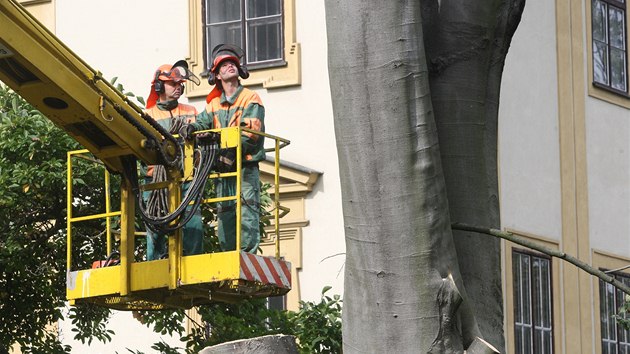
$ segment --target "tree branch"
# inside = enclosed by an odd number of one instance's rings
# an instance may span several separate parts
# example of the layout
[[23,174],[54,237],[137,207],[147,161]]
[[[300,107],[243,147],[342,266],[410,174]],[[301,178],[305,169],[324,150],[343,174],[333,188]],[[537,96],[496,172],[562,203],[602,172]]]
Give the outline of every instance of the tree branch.
[[472,344],[468,347],[464,354],[496,354],[501,353],[497,349],[482,339],[478,337],[476,337]]
[[470,231],[493,236],[504,239],[540,252],[553,257],[559,258],[568,262],[587,272],[588,273],[597,277],[603,281],[612,285],[630,296],[630,288],[617,280],[613,277],[566,253],[548,248],[531,241],[527,239],[506,231],[502,231],[495,229],[479,227],[461,223],[452,223],[451,227],[455,230]]

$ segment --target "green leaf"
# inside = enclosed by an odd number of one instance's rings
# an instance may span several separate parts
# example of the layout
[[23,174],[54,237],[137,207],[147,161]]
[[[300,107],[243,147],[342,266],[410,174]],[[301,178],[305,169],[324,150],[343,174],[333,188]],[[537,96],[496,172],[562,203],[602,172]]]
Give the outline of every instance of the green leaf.
[[332,288],[332,286],[325,286],[322,291],[322,295],[324,294]]

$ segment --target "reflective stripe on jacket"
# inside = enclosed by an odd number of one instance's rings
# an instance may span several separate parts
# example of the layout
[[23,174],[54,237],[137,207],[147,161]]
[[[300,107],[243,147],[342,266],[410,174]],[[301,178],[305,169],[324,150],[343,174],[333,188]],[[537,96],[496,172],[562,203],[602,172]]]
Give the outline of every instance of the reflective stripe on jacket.
[[[188,125],[196,121],[196,117],[198,113],[196,107],[186,104],[178,103],[177,107],[169,111],[160,109],[158,105],[144,111],[149,115],[163,127],[167,130],[171,129],[172,118],[182,117]],[[148,166],[146,176],[151,178],[153,174],[153,166]]]
[[[264,132],[264,119],[265,111],[260,98],[257,93],[242,86],[239,87],[233,96],[228,99],[223,92],[220,97],[215,98],[207,104],[205,110],[199,114],[195,128],[202,130],[237,126],[242,123],[245,128],[257,131]],[[265,155],[264,150],[264,137],[248,132],[243,132],[242,141],[244,161],[257,162],[263,160]]]

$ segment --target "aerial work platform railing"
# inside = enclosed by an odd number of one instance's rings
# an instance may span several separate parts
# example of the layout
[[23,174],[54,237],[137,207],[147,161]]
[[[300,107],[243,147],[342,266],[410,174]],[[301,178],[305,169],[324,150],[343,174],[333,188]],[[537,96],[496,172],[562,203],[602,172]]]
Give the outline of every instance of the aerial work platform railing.
[[[278,258],[280,246],[272,258],[232,251],[181,257],[181,228],[169,238],[169,259],[134,263],[134,253],[136,197],[134,187],[137,181],[129,175],[139,161],[147,165],[165,165],[168,175],[168,188],[172,209],[181,201],[181,180],[180,163],[190,157],[183,158],[176,138],[157,123],[72,51],[15,0],[0,0],[0,80],[34,106],[44,115],[84,146],[109,172],[121,174],[120,196],[121,206],[119,211],[108,210],[102,215],[72,215],[72,182],[67,183],[69,188],[67,296],[71,303],[89,302],[118,309],[184,307],[215,300],[234,301],[249,296],[281,295],[290,290],[290,275],[284,275],[291,265]],[[120,214],[120,265],[82,270],[72,269],[72,226],[79,222],[115,217]],[[268,135],[276,141],[276,165],[280,145],[287,145],[288,141]],[[224,134],[239,137],[245,129],[236,126],[238,132]],[[276,216],[282,210],[276,199]],[[228,144],[224,138],[221,130],[221,145]],[[110,242],[108,253],[114,252]],[[255,271],[249,272],[248,266],[253,266]],[[192,156],[190,147],[185,150]],[[106,235],[111,243],[111,234]]]
[[[135,237],[138,233],[132,228],[124,229],[123,224],[132,225],[133,214],[128,213],[135,208],[127,203],[135,203],[134,198],[124,197],[125,189],[121,188],[121,211],[111,211],[109,195],[106,196],[105,211],[99,214],[76,216],[72,215],[72,159],[86,155],[86,150],[68,153],[68,254],[67,297],[71,304],[90,303],[121,310],[176,308],[186,308],[214,301],[235,302],[245,298],[285,295],[291,288],[291,264],[280,257],[279,220],[290,210],[280,204],[279,185],[280,149],[289,144],[288,140],[275,136],[239,127],[209,130],[220,135],[220,148],[236,148],[236,171],[224,173],[211,172],[209,179],[236,178],[236,194],[231,196],[204,198],[203,203],[215,203],[232,200],[236,203],[236,244],[240,246],[241,232],[241,179],[242,173],[241,134],[247,132],[260,135],[274,142],[274,146],[265,150],[275,154],[273,204],[272,212],[275,229],[275,255],[270,257],[234,250],[186,256],[182,255],[182,230],[178,230],[168,237],[168,259],[134,262]],[[85,269],[73,269],[73,254],[72,229],[75,223],[97,219],[105,219],[108,229],[111,224],[111,217],[121,217],[120,244],[120,263],[97,262],[99,268]],[[180,186],[187,178],[144,185],[143,190],[168,188],[169,192],[181,190]],[[183,176],[192,176],[193,144],[185,143]],[[170,193],[169,208],[179,205],[181,198],[180,192]],[[108,256],[115,252],[109,229],[105,231]],[[109,183],[109,175],[105,170],[105,181]]]

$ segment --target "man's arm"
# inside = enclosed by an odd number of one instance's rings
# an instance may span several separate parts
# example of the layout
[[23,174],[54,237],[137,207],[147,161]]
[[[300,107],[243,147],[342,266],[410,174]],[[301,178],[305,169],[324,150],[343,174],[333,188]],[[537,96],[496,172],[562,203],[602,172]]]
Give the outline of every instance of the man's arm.
[[179,131],[179,135],[183,138],[189,140],[193,139],[194,136],[192,134],[196,131],[203,130],[212,129],[213,125],[213,114],[208,112],[207,108],[200,113],[196,116],[195,122],[188,124],[182,126]]
[[198,114],[195,123],[190,124],[196,129],[194,130],[203,130],[212,129],[213,127],[213,114],[209,112],[207,108],[202,111],[202,112]]
[[[257,102],[253,102],[245,107],[242,114],[241,123],[245,128],[261,132],[265,132],[264,123],[265,111],[263,106]],[[263,146],[264,142],[264,138],[263,136],[248,132],[243,132],[241,139],[244,154],[248,155],[252,155],[252,159],[259,162],[264,156]]]

